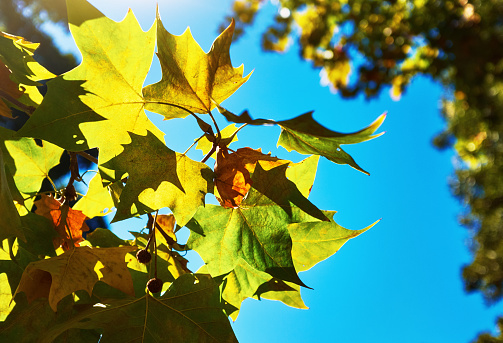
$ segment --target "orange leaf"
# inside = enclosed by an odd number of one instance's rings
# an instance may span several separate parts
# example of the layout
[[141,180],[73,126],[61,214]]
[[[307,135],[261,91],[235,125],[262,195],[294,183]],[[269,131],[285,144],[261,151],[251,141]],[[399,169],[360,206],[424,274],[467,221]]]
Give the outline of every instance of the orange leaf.
[[238,149],[235,153],[229,153],[226,147],[219,147],[217,151],[217,157],[215,165],[215,183],[218,193],[217,198],[222,206],[228,208],[237,207],[242,201],[244,197],[248,192],[252,183],[250,173],[253,173],[256,163],[260,161],[263,168],[267,170],[281,164],[289,162],[281,160],[268,154],[263,154],[260,149],[256,150],[247,147]]
[[[54,198],[48,195],[42,194],[41,199],[36,201],[35,200],[36,209],[35,213],[50,219],[59,235],[60,236],[53,239],[54,247],[57,248],[61,245],[64,250],[69,250],[72,245],[72,239],[74,247],[84,240],[82,233],[90,230],[85,221],[88,218],[80,211],[74,210],[67,205],[62,204]],[[69,230],[71,234],[71,238],[69,234]]]

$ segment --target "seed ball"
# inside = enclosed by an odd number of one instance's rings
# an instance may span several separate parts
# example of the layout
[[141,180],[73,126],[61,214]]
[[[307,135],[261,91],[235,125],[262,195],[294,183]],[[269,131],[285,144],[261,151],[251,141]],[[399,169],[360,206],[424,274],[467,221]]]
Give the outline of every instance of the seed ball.
[[147,286],[148,290],[152,293],[158,293],[162,290],[163,282],[161,279],[157,278],[152,278],[147,282]]
[[146,264],[150,262],[151,260],[151,255],[147,250],[143,249],[142,249],[137,252],[136,257],[139,263]]

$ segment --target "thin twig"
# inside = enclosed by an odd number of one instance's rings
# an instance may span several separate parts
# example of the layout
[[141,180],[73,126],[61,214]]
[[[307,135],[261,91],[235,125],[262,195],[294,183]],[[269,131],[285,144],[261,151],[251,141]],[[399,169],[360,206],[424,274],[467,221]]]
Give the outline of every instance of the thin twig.
[[211,112],[209,110],[208,113],[213,122],[214,126],[215,124],[215,128],[217,131],[217,145],[220,142],[221,138],[221,133],[219,129],[218,125]]
[[206,135],[204,134],[201,136],[191,144],[182,155],[186,155],[187,152],[196,144]]
[[77,154],[96,164],[98,164],[98,159],[89,154],[85,152],[81,151],[82,152],[77,152]]
[[217,144],[214,142],[212,147],[208,154],[201,160],[201,163],[205,163],[211,156],[216,150]]

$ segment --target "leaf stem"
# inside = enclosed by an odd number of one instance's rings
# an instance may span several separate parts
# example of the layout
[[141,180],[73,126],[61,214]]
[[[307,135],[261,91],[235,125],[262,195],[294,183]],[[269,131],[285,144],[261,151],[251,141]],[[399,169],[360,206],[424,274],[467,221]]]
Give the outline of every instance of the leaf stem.
[[182,155],[186,155],[187,152],[197,143],[206,135],[204,134],[202,135],[191,144]]
[[98,159],[87,153],[83,151],[79,152],[77,152],[77,154],[96,164],[98,164]]
[[[192,115],[197,121],[199,125],[203,132],[207,133],[211,133],[207,129],[212,127],[204,121],[193,112],[186,108],[182,106],[166,102],[158,101],[145,101],[145,104],[148,103],[170,106],[183,110]],[[206,128],[205,130],[202,126],[203,123]]]
[[0,97],[5,99],[24,111],[25,112],[30,115],[35,111],[35,107],[26,105],[20,102],[16,99],[10,95],[5,92],[1,90],[0,91]]
[[[215,119],[214,118],[211,112],[212,111],[208,111],[208,113],[213,122],[214,126],[215,124],[215,128],[217,131],[217,145],[220,141],[221,139],[221,133]],[[215,141],[214,144],[215,146]]]
[[216,150],[217,144],[214,142],[212,147],[210,151],[208,153],[201,161],[201,163],[205,163],[211,156]]
[[47,180],[48,179],[52,186],[55,192],[55,193],[59,194],[59,191],[58,191],[56,186],[52,179],[51,179],[49,175],[46,175]]

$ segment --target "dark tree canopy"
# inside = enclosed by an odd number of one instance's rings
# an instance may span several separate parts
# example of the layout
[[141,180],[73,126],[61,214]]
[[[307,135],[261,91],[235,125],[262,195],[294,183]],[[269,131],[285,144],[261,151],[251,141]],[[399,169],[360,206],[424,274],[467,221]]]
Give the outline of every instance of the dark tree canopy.
[[[503,0],[482,0],[430,1],[426,0],[374,1],[350,0],[346,1],[280,0],[274,22],[262,35],[262,48],[269,51],[285,51],[293,38],[298,40],[301,56],[315,67],[321,69],[326,82],[343,97],[353,97],[363,93],[368,99],[378,95],[389,86],[392,97],[398,98],[415,75],[426,75],[443,84],[445,88],[442,114],[446,122],[446,129],[433,140],[438,148],[454,147],[458,157],[455,175],[451,184],[452,192],[467,206],[459,221],[473,232],[472,246],[474,261],[464,268],[463,274],[467,291],[481,290],[488,302],[500,300],[503,295],[503,165],[503,145],[500,136],[503,131]],[[233,4],[232,15],[237,21],[238,34],[244,34],[266,1],[250,0],[236,0]]]

